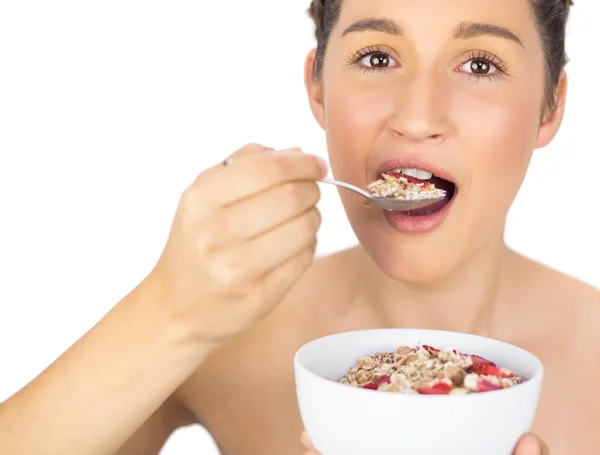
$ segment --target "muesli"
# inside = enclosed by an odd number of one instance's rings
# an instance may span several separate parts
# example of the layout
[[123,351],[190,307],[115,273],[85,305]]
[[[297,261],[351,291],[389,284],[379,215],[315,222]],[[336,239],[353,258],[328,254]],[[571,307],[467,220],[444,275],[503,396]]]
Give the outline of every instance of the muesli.
[[439,349],[426,345],[414,347],[400,346],[396,352],[378,353],[361,359],[339,382],[352,386],[381,391],[418,394],[463,394],[487,392],[512,387],[525,381],[522,377],[506,368],[499,367],[492,362],[477,355],[467,355],[452,349]]
[[367,187],[369,193],[376,197],[387,198],[395,198],[407,200],[417,200],[442,198],[446,195],[446,191],[441,189],[436,188],[434,184],[400,173],[391,171],[386,173],[381,174],[382,178],[371,183]]

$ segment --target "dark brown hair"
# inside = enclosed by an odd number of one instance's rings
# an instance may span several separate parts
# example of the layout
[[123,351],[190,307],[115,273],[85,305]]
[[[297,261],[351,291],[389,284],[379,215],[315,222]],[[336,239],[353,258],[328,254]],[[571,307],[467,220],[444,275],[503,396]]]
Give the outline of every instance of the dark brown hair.
[[[546,64],[545,87],[545,96],[546,108],[556,108],[555,90],[557,86],[561,71],[568,61],[565,50],[565,42],[566,26],[570,9],[573,4],[572,0],[529,0],[533,12],[536,18],[538,30],[542,41]],[[322,73],[325,54],[331,31],[339,18],[341,8],[343,0],[312,0],[308,13],[316,24],[317,53],[314,71],[314,78],[319,80]]]

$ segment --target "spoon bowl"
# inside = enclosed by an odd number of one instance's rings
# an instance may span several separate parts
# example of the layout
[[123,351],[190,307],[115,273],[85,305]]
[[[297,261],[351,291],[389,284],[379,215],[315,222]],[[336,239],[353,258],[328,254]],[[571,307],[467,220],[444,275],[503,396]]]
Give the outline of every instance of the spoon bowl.
[[344,182],[331,179],[320,179],[319,182],[329,184],[348,189],[357,193],[364,197],[370,205],[376,207],[391,211],[400,211],[404,212],[429,206],[443,200],[443,197],[419,199],[411,199],[413,200],[395,198],[375,197],[368,192],[354,185]]

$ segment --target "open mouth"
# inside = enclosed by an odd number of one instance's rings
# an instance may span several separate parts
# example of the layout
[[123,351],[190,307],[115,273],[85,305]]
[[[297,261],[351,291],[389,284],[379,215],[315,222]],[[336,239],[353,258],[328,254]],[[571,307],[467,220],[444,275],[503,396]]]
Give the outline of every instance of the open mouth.
[[442,178],[426,170],[415,168],[395,168],[381,174],[382,178],[371,183],[368,187],[371,194],[381,197],[398,197],[408,199],[426,199],[444,197],[428,206],[408,211],[402,213],[405,215],[415,217],[431,215],[443,209],[455,197],[457,190],[456,185],[452,182]]

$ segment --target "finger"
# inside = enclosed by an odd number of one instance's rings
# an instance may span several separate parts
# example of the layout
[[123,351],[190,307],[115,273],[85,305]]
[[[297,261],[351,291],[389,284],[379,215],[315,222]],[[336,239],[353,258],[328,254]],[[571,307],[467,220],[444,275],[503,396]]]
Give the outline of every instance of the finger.
[[228,248],[225,254],[232,256],[229,260],[234,262],[237,260],[246,262],[245,271],[250,279],[258,279],[265,274],[291,259],[316,241],[316,236],[322,220],[320,213],[316,207],[277,227],[272,230],[241,245]]
[[[220,175],[232,164],[224,167],[223,162],[219,163],[203,171],[199,174],[195,180],[186,190],[182,196],[182,202],[186,207],[186,211],[193,213],[198,217],[214,214],[214,203],[211,199],[214,192],[213,188],[206,187],[204,182],[209,181],[213,181]],[[250,157],[262,155],[273,151],[273,149],[254,143],[243,147],[228,157],[235,162],[242,161]],[[222,179],[222,183],[217,189],[222,190],[226,181]]]
[[548,447],[540,438],[535,435],[531,434],[525,434],[519,441],[515,450],[514,455],[549,455],[549,451]]
[[307,453],[314,453],[315,450],[313,446],[309,436],[306,430],[305,429],[301,435],[301,442],[310,452]]
[[237,166],[240,161],[244,162],[248,157],[252,157],[276,151],[274,149],[257,143],[252,143],[244,146],[225,158],[231,162],[226,166],[224,164],[225,159],[206,169],[199,174],[195,182],[205,179],[209,176],[216,175],[222,175],[226,168],[233,165],[234,162]]
[[[231,164],[245,157],[254,156],[274,151],[274,149],[260,144],[255,143],[251,143],[244,146],[236,151],[232,154],[226,157],[227,159],[231,160]],[[221,161],[209,169],[212,171],[217,171],[224,168],[223,161]]]
[[316,235],[321,223],[321,215],[316,207],[260,236],[241,244],[235,244],[219,249],[213,249],[210,239],[200,238],[201,248],[205,253],[211,253],[211,262],[213,270],[220,275],[222,270],[227,276],[231,273],[242,277],[251,282],[258,281],[266,274],[293,258],[305,249],[316,243]]
[[[257,143],[251,143],[244,146],[226,158],[231,161],[230,165],[231,164],[241,158],[248,156],[253,156],[275,151],[275,149],[270,147],[265,146]],[[293,148],[284,149],[291,152],[296,152],[301,153],[301,149],[297,147]],[[223,162],[219,162],[217,166],[219,167],[223,167]]]
[[204,220],[204,225],[201,230],[211,242],[211,248],[215,248],[229,244],[238,244],[254,238],[266,233],[308,211],[318,203],[321,194],[318,185],[313,182],[295,182],[284,184],[233,205],[224,208],[211,217]]
[[321,164],[322,160],[316,156],[289,150],[254,154],[245,157],[232,164],[221,169],[212,169],[201,174],[194,185],[199,187],[198,191],[207,192],[205,202],[213,207],[222,207],[250,197],[269,189],[287,182],[307,180],[316,181],[325,175],[325,164]]
[[[289,292],[304,272],[310,267],[314,260],[314,256],[316,248],[316,241],[307,248],[306,248],[297,255],[273,270],[265,274],[260,280],[258,287],[263,295],[260,300],[264,302],[273,302],[272,305],[277,305]],[[262,312],[268,312],[273,308],[264,308]],[[306,440],[310,443],[310,439]]]

